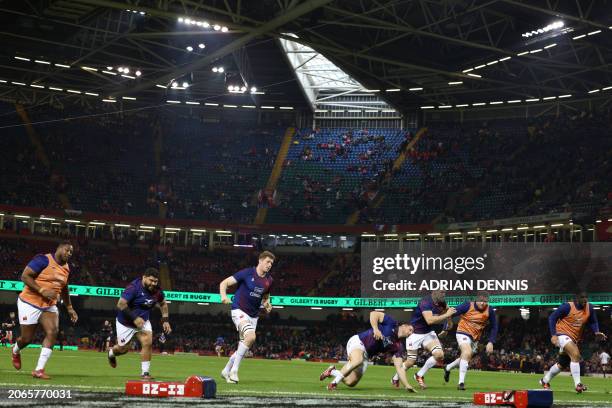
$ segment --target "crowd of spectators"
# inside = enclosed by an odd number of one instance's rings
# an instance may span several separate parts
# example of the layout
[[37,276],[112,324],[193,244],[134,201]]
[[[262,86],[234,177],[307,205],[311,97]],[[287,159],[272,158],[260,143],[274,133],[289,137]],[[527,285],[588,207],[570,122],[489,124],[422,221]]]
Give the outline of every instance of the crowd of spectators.
[[254,126],[250,124],[239,125],[235,123],[219,124],[210,123],[201,118],[178,115],[165,115],[160,117],[161,123],[161,130],[166,141],[161,150],[162,169],[159,182],[149,191],[149,200],[157,200],[167,206],[166,218],[189,218],[241,222],[252,222],[257,209],[257,197],[259,190],[264,187],[275,161],[284,130],[283,128]]
[[275,209],[269,213],[269,219],[273,222],[337,223],[356,209],[366,205],[376,197],[379,186],[391,172],[394,160],[401,150],[412,137],[412,133],[393,129],[302,129],[296,136],[293,144],[289,150],[282,175],[278,187],[278,202]]
[[38,206],[44,208],[62,208],[57,195],[65,188],[64,183],[44,165],[40,159],[34,146],[30,141],[25,128],[20,126],[21,121],[15,110],[14,106],[4,103],[0,103],[0,125],[2,129],[2,146],[0,153],[0,204],[6,204],[24,206]]
[[433,222],[462,222],[570,211],[592,213],[597,209],[610,204],[607,200],[611,189],[606,177],[612,170],[612,164],[609,158],[612,150],[611,110],[590,113],[567,113],[554,117],[531,119],[476,121],[461,123],[429,123],[429,131],[409,153],[407,162],[393,178],[392,182],[382,190],[388,197],[380,208],[365,207],[360,221],[385,224]]
[[[430,123],[428,133],[406,152],[407,159],[401,168],[393,170],[393,163],[413,139],[413,132],[390,129],[303,129],[294,136],[273,200],[269,204],[268,222],[345,223],[348,216],[358,211],[357,223],[387,224],[468,221],[564,211],[592,211],[604,205],[611,191],[607,176],[611,172],[610,109],[588,113],[568,113],[531,119],[476,121],[460,123]],[[7,143],[0,153],[0,203],[45,208],[60,208],[68,205],[77,210],[133,215],[145,215],[252,223],[281,144],[284,128],[255,126],[251,123],[213,122],[207,117],[159,110],[105,115],[86,107],[43,106],[25,107],[36,136],[29,137],[13,105],[1,104],[0,125],[11,125],[3,130]]]

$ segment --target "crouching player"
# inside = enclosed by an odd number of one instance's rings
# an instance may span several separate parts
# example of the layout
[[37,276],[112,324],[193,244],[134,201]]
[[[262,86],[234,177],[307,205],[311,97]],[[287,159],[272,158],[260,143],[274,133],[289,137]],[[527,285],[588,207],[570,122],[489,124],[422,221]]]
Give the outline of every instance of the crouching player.
[[465,378],[470,360],[477,349],[478,341],[484,333],[487,324],[490,325],[488,342],[486,346],[486,352],[489,354],[493,352],[493,345],[497,336],[498,326],[494,310],[488,306],[489,298],[488,293],[479,293],[475,302],[465,302],[457,307],[454,316],[461,316],[457,327],[456,336],[461,355],[453,362],[445,366],[444,373],[444,381],[449,383],[450,371],[459,365],[459,377],[457,390],[465,390]]
[[[449,330],[453,327],[451,317],[455,312],[455,308],[448,308],[446,304],[445,293],[441,291],[432,291],[432,295],[422,298],[413,313],[410,324],[414,327],[414,333],[409,336],[406,341],[407,358],[406,362],[402,365],[404,371],[416,364],[418,349],[423,348],[432,354],[414,376],[414,378],[422,389],[426,389],[426,385],[424,381],[424,377],[427,371],[438,363],[444,362],[444,352],[440,342],[436,333],[432,327],[434,325],[445,324],[445,330]],[[399,378],[397,372],[392,379],[392,384],[397,387]]]
[[335,377],[327,387],[331,391],[335,390],[341,381],[350,388],[357,385],[366,370],[368,363],[368,359],[382,353],[393,353],[393,361],[400,380],[407,391],[414,392],[413,388],[408,382],[405,371],[402,367],[404,349],[403,339],[413,334],[413,327],[408,324],[399,325],[393,318],[381,312],[372,311],[370,315],[370,329],[350,337],[346,347],[348,362],[339,371],[332,365],[319,376],[321,381],[330,377]]
[[580,374],[580,363],[581,355],[577,345],[581,338],[584,326],[588,323],[598,340],[603,341],[607,339],[606,335],[599,331],[599,327],[597,317],[592,305],[588,302],[588,298],[586,292],[581,292],[576,295],[576,300],[561,304],[549,317],[549,326],[552,344],[560,348],[560,353],[558,362],[552,366],[548,372],[540,381],[543,388],[550,389],[550,381],[563,369],[569,366],[575,385],[575,389],[577,393],[581,393],[587,390],[587,387],[581,383]]

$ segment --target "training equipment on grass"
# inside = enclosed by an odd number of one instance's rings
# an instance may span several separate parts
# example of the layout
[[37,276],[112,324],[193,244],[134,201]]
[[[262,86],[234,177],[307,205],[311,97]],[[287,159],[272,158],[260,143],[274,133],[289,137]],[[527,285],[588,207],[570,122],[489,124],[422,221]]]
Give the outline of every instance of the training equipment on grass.
[[216,398],[216,383],[214,379],[206,376],[190,376],[184,383],[178,382],[156,381],[147,381],[131,380],[127,381],[125,390],[126,395],[137,396],[164,397],[185,397],[208,398]]
[[511,391],[487,392],[480,392],[474,393],[474,398],[473,400],[475,405],[483,405],[490,406],[497,405],[512,406],[516,408],[539,407],[552,407],[553,403],[553,392],[549,390],[513,390]]

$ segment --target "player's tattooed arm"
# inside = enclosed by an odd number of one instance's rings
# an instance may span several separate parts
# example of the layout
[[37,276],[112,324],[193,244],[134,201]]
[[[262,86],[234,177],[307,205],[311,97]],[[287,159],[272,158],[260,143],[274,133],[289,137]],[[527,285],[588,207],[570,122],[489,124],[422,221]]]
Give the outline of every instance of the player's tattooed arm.
[[230,276],[222,281],[219,286],[219,290],[221,298],[222,303],[225,304],[230,304],[231,302],[229,298],[227,296],[227,288],[236,285],[237,283],[236,279],[232,276]]
[[413,387],[409,383],[406,375],[406,371],[403,367],[402,362],[403,364],[403,358],[401,357],[397,357],[393,356],[393,362],[400,381],[406,390],[410,392],[416,392]]
[[122,311],[130,317],[138,329],[142,329],[145,323],[143,319],[137,315],[134,311],[130,309],[128,302],[124,297],[120,297],[117,306],[118,310]]
[[162,300],[159,305],[161,311],[162,317],[161,319],[164,333],[169,334],[173,331],[169,322],[169,314],[168,305],[166,301]]

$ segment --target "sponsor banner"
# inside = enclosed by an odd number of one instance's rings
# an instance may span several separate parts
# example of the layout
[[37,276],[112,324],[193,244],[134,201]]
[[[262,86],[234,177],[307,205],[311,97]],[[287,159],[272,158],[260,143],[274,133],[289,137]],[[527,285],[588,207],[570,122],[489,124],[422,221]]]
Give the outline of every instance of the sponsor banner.
[[574,293],[578,291],[597,292],[609,287],[612,280],[612,245],[608,243],[552,243],[540,244],[515,242],[511,243],[438,243],[388,242],[384,243],[362,243],[361,272],[361,296],[365,298],[378,298],[415,296],[420,297],[434,290],[441,290],[450,295],[472,296],[479,291],[485,291],[495,295],[544,294],[551,293]]
[[[276,306],[310,307],[363,308],[411,308],[416,306],[421,297],[387,298],[349,298],[315,297],[271,296],[271,303]],[[572,298],[571,292],[564,294],[536,294],[492,295],[489,302],[494,306],[527,306],[548,305],[555,306]],[[194,302],[221,303],[220,295],[213,293],[179,292],[172,291],[165,291],[166,299],[179,302]],[[118,298],[122,292],[124,288],[99,287],[75,285],[69,285],[71,295]],[[608,293],[593,293],[589,295],[592,304],[612,304],[612,292]],[[20,292],[24,284],[19,281],[0,280],[0,290]],[[471,298],[467,296],[450,296],[446,298],[450,305],[457,305]]]

